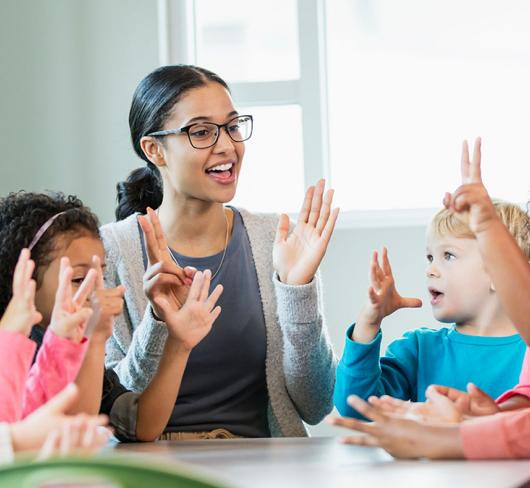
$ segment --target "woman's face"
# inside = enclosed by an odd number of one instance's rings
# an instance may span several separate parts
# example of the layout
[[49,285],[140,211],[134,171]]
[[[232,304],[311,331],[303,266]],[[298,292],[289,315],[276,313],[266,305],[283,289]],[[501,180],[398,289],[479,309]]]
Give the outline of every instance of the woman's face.
[[[218,142],[211,147],[203,149],[193,148],[186,133],[166,136],[159,147],[163,155],[163,165],[158,165],[164,181],[164,193],[171,191],[186,197],[203,201],[225,203],[233,199],[245,150],[244,142],[234,142],[223,127],[220,131]],[[162,129],[170,129],[181,128],[197,122],[213,122],[222,125],[238,115],[228,91],[220,84],[212,82],[189,91],[176,103]]]

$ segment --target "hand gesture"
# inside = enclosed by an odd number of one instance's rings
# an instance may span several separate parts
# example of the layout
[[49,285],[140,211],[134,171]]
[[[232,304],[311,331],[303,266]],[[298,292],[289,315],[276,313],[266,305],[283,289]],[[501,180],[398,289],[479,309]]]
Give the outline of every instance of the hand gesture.
[[398,418],[390,416],[375,406],[369,404],[356,396],[350,396],[347,403],[372,422],[366,422],[349,418],[330,418],[329,423],[366,434],[347,437],[341,440],[346,444],[373,447],[380,447],[396,458],[450,458],[463,457],[458,428],[451,426],[429,426],[410,419]]
[[143,231],[148,261],[148,266],[143,278],[143,286],[145,294],[149,300],[154,313],[159,319],[167,323],[169,318],[158,304],[161,300],[169,305],[170,310],[179,310],[185,302],[196,270],[191,267],[181,268],[174,261],[171,255],[158,217],[152,209],[148,207],[146,216],[139,216],[138,220]]
[[29,336],[32,326],[39,323],[42,319],[42,315],[36,310],[34,301],[36,288],[36,282],[31,278],[36,264],[30,258],[30,251],[27,249],[23,249],[20,254],[14,272],[12,290],[12,297],[0,321],[0,329],[9,330]]
[[[65,414],[78,399],[78,387],[74,384],[70,384],[52,399],[23,420],[12,425],[12,438],[15,451],[39,449],[46,441],[54,446],[58,446],[52,438],[57,435],[52,432],[60,432],[59,437],[59,450],[68,443],[68,445],[78,447],[80,443],[93,448],[95,443],[100,444],[97,439],[102,440],[99,435],[96,439],[87,438],[83,443],[83,439],[77,440],[67,439],[68,433],[62,430],[76,430],[79,434],[84,431],[84,433],[90,435],[93,430],[92,426],[106,425],[108,420],[105,415],[89,416],[84,414],[74,417]],[[79,428],[75,425],[64,427],[69,423],[78,421],[82,424],[87,424],[87,428]]]
[[417,308],[422,306],[422,301],[417,298],[410,298],[402,297],[397,291],[388,255],[387,249],[383,247],[382,256],[382,268],[379,262],[377,250],[373,252],[369,276],[370,282],[370,286],[368,290],[368,302],[363,309],[356,323],[353,339],[357,342],[366,343],[372,341],[379,330],[383,318],[402,308]]
[[498,219],[494,206],[483,184],[481,174],[481,139],[477,138],[475,142],[472,161],[470,161],[467,140],[463,143],[461,163],[461,171],[462,183],[453,194],[446,193],[443,202],[446,208],[452,210],[458,218],[468,225],[473,233],[477,234],[487,229],[489,225]]
[[56,335],[73,341],[79,343],[83,339],[88,321],[92,314],[92,310],[86,306],[87,300],[94,288],[97,273],[94,269],[90,269],[76,293],[75,296],[72,296],[72,286],[71,282],[73,273],[68,257],[62,257],[60,262],[59,281],[49,327]]
[[331,212],[331,207],[334,190],[328,190],[323,198],[325,180],[320,180],[315,187],[311,187],[307,190],[302,208],[296,225],[293,231],[289,236],[289,217],[285,214],[280,215],[273,251],[273,263],[280,280],[284,283],[292,285],[302,285],[311,282],[324,256],[336,222],[339,211],[338,207]]
[[105,288],[103,273],[100,260],[98,256],[93,256],[92,260],[93,268],[96,272],[95,287],[93,292],[90,296],[90,302],[93,313],[87,326],[86,335],[91,337],[91,341],[100,340],[104,342],[112,335],[114,317],[122,313],[123,307],[123,299],[125,288],[123,285],[113,288]]
[[210,332],[212,325],[221,312],[221,306],[215,306],[223,290],[222,285],[218,285],[208,297],[211,275],[210,269],[203,272],[196,272],[186,301],[181,308],[177,308],[163,296],[155,297],[155,303],[165,316],[169,335],[179,343],[183,350],[189,352]]

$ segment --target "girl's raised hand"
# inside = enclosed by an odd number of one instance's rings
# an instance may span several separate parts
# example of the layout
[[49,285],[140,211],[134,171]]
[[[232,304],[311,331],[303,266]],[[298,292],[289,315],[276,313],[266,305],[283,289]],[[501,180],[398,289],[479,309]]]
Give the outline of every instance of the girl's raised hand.
[[123,312],[123,300],[125,289],[123,285],[113,288],[105,288],[103,273],[100,260],[98,256],[93,256],[92,261],[93,268],[96,272],[95,288],[90,297],[90,302],[93,313],[89,321],[85,335],[90,336],[92,341],[96,340],[100,340],[104,342],[112,335],[113,323],[115,317]]
[[72,283],[71,283],[73,272],[68,257],[62,257],[60,262],[59,281],[49,327],[56,335],[73,341],[79,343],[83,339],[88,321],[92,314],[92,309],[86,306],[88,298],[94,290],[97,273],[93,268],[89,270],[82,283],[74,296],[72,296]]
[[443,202],[446,208],[453,211],[457,217],[466,223],[475,234],[479,233],[487,229],[491,223],[495,222],[498,218],[492,202],[482,181],[481,172],[481,138],[475,140],[472,161],[469,157],[469,152],[467,140],[463,141],[461,164],[461,176],[462,180],[461,184],[453,194],[446,193]]
[[379,263],[377,250],[373,252],[369,275],[370,285],[368,292],[369,299],[362,311],[356,323],[353,334],[353,339],[357,342],[366,343],[371,342],[379,330],[383,318],[402,308],[417,308],[422,306],[422,301],[417,298],[410,298],[402,297],[397,291],[388,255],[387,249],[383,247],[382,256],[382,267]]
[[175,263],[171,255],[158,217],[152,209],[148,207],[146,216],[139,216],[138,220],[143,232],[148,261],[148,266],[143,278],[144,291],[156,316],[166,323],[169,318],[159,305],[160,301],[168,304],[170,310],[179,310],[185,302],[196,270],[190,267],[182,268]]
[[168,330],[169,336],[176,340],[178,344],[184,351],[189,352],[210,332],[213,323],[221,313],[221,307],[216,304],[223,290],[222,284],[217,286],[208,296],[211,278],[210,269],[203,272],[196,272],[185,303],[182,307],[176,308],[163,296],[156,297],[155,300],[158,307],[167,318],[166,323]]
[[27,249],[23,249],[20,254],[14,272],[12,290],[12,297],[0,321],[0,329],[9,330],[29,336],[32,326],[39,323],[42,319],[42,315],[36,310],[34,301],[36,288],[36,282],[31,278],[35,267],[34,261],[30,260],[30,251]]
[[296,225],[293,231],[289,234],[289,217],[285,214],[280,215],[273,251],[273,261],[275,270],[283,283],[294,285],[302,285],[311,282],[323,258],[335,226],[339,211],[338,207],[331,210],[334,190],[328,190],[324,196],[325,180],[321,179],[315,187],[311,187],[307,190],[302,208]]

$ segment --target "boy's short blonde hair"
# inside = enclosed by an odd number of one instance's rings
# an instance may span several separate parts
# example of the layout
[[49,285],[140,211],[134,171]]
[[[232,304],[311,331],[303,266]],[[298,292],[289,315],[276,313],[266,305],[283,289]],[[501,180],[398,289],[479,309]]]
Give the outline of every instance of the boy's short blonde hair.
[[[492,201],[500,219],[507,228],[529,260],[530,258],[530,216],[518,205],[495,199]],[[449,235],[461,238],[474,238],[475,236],[467,224],[461,220],[451,211],[444,208],[437,213],[433,218],[430,225],[430,231],[439,236],[445,236]]]

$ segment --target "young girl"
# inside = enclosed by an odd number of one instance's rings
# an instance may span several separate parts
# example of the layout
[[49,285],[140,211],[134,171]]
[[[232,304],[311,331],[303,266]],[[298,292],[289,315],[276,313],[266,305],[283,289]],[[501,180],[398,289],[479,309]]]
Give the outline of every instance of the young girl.
[[[435,425],[402,417],[411,413],[401,402],[390,399],[371,399],[372,406],[356,396],[349,399],[350,405],[374,423],[368,424],[352,419],[341,418],[331,419],[332,423],[368,434],[347,438],[345,442],[359,445],[380,446],[396,457],[465,458],[473,459],[530,457],[530,413],[527,386],[514,389],[511,395],[502,395],[498,407],[487,412],[488,399],[471,385],[470,397],[460,393],[452,398],[453,389],[430,388],[430,398],[436,408],[421,409],[421,415],[433,418]],[[480,140],[476,140],[473,161],[469,162],[467,143],[464,144],[462,162],[462,185],[452,194],[445,194],[444,205],[467,224],[475,235],[483,258],[505,311],[526,341],[530,344],[530,265],[528,259],[498,217],[481,179],[480,163],[481,157]],[[450,407],[454,399],[457,411],[472,414],[487,413],[482,417],[457,423],[463,418],[450,418],[455,409]],[[527,353],[521,383],[528,385],[530,379]],[[495,413],[505,409],[503,404],[508,404],[505,413]],[[448,419],[457,422],[448,424]]]
[[[87,327],[91,336],[87,354],[76,381],[80,389],[80,397],[72,412],[96,413],[102,405],[104,413],[108,413],[118,436],[129,439],[152,440],[160,434],[166,424],[178,390],[185,364],[182,349],[192,347],[207,334],[221,309],[214,307],[222,289],[217,287],[209,298],[203,291],[208,289],[210,278],[209,272],[195,274],[192,286],[194,291],[175,313],[171,335],[158,371],[143,395],[129,392],[118,383],[112,371],[104,372],[104,345],[111,333],[113,318],[121,312],[124,288],[120,286],[110,289],[104,289],[102,269],[105,258],[99,234],[97,218],[78,199],[60,194],[40,194],[19,192],[0,200],[0,215],[6,225],[0,226],[0,242],[5,243],[0,250],[0,260],[4,268],[4,274],[0,275],[0,310],[4,310],[6,302],[10,297],[10,289],[4,276],[12,274],[17,250],[27,246],[34,235],[39,235],[33,246],[36,286],[35,303],[43,319],[33,330],[32,338],[44,345],[53,319],[54,296],[57,289],[57,273],[68,259],[73,270],[68,276],[79,303],[85,304],[87,293],[87,280],[91,275],[96,288],[87,303],[94,311]],[[153,396],[159,399],[155,402],[151,401]]]
[[[189,356],[185,376],[164,438],[307,436],[304,423],[317,424],[332,407],[335,361],[323,319],[316,274],[332,233],[339,209],[331,210],[332,190],[324,194],[324,181],[308,190],[298,222],[290,235],[288,216],[261,215],[224,205],[234,198],[245,151],[245,143],[252,135],[253,117],[235,110],[227,84],[213,72],[195,66],[165,66],[147,75],[135,91],[129,117],[134,152],[147,164],[118,185],[119,204],[116,213],[118,222],[102,227],[102,233],[107,255],[107,276],[111,285],[122,283],[127,287],[125,314],[118,319],[107,349],[107,366],[114,368],[124,385],[136,391],[143,391],[157,369],[172,321],[172,307],[178,308],[187,295],[187,282],[194,269],[212,268],[214,284],[223,283],[225,290],[222,297],[223,313],[216,328]],[[138,215],[147,213],[156,227],[161,244],[156,257],[148,250],[138,223]],[[163,297],[169,306],[164,309],[156,302]]]

